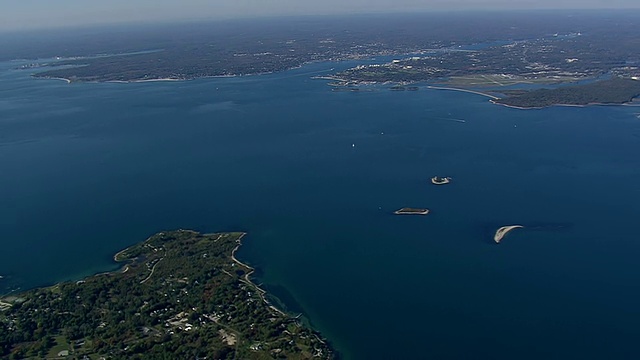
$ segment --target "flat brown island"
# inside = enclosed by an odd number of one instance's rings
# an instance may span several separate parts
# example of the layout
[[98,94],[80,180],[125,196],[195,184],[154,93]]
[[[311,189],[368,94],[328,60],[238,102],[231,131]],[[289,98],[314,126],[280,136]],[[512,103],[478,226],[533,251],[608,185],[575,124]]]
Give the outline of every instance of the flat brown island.
[[441,185],[448,184],[451,182],[451,178],[449,177],[445,177],[443,178],[436,176],[432,178],[431,177],[431,182],[436,185]]
[[415,208],[410,208],[406,207],[398,210],[394,212],[394,214],[399,215],[425,215],[429,214],[430,210],[429,209]]
[[517,228],[522,228],[525,226],[517,225],[512,225],[508,226],[504,226],[498,229],[495,234],[494,236],[494,240],[496,243],[500,243],[501,241],[507,233]]

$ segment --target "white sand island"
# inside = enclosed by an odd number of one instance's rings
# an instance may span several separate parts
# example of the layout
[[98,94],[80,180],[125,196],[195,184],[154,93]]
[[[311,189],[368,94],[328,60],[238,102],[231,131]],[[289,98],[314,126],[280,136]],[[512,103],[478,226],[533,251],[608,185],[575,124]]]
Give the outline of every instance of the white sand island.
[[394,214],[399,215],[425,215],[429,214],[430,210],[429,209],[419,208],[411,208],[405,207],[394,212]]
[[509,226],[504,226],[498,229],[495,234],[494,236],[494,240],[496,243],[500,243],[501,241],[507,233],[515,229],[520,228],[524,228],[524,226],[520,225],[511,225]]

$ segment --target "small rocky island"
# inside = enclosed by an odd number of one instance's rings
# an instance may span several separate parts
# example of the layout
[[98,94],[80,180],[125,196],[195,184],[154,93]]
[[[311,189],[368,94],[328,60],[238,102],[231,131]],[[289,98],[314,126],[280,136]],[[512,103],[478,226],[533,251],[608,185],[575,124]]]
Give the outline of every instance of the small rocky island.
[[426,215],[430,213],[430,209],[418,208],[412,208],[406,207],[398,210],[394,212],[394,214],[399,215]]
[[494,236],[494,241],[499,244],[502,240],[506,235],[506,234],[515,229],[519,228],[523,228],[525,226],[519,225],[512,225],[508,226],[504,226],[499,228],[496,232]]
[[193,231],[180,230],[156,234],[144,242],[119,252],[115,257],[115,261],[127,263],[121,271],[93,276],[80,281],[61,283],[48,288],[36,289],[1,299],[0,326],[0,358],[33,359],[69,358],[112,359],[264,359],[282,358],[291,359],[332,359],[335,354],[320,335],[271,305],[265,297],[265,292],[249,280],[254,269],[234,258],[244,233],[201,234]]
[[431,177],[431,182],[436,185],[441,185],[448,184],[451,182],[451,178],[449,177],[440,177],[436,176],[432,178]]

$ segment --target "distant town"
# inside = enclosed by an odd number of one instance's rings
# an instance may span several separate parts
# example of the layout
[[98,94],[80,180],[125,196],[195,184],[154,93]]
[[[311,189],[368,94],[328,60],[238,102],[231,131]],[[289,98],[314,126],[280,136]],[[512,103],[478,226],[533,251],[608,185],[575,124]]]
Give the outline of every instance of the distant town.
[[[508,92],[521,86],[528,90],[570,83],[578,83],[615,78],[637,81],[640,76],[640,54],[633,18],[593,22],[587,15],[569,20],[564,17],[547,14],[545,27],[535,26],[535,18],[514,14],[508,19],[488,19],[481,16],[460,14],[444,20],[426,16],[395,16],[385,20],[377,18],[358,18],[348,22],[343,19],[328,18],[317,22],[301,22],[293,28],[273,22],[217,24],[214,28],[206,24],[191,27],[189,32],[180,31],[178,25],[161,31],[153,38],[131,36],[125,43],[98,49],[96,43],[87,49],[96,53],[63,54],[52,60],[39,60],[20,66],[40,78],[57,78],[72,82],[125,82],[185,80],[207,77],[242,76],[277,72],[298,67],[310,62],[324,62],[351,61],[357,65],[344,70],[319,75],[335,88],[387,83],[392,84],[392,90],[406,90],[402,86],[421,83],[434,84],[458,88],[487,90],[501,100],[495,102],[526,108],[557,104],[622,103],[640,95],[635,86],[629,85],[617,91],[618,96],[601,98],[596,87],[586,87],[578,97],[562,92],[539,100],[539,93],[528,94]],[[470,32],[470,26],[457,26],[464,24],[482,23],[483,32]],[[628,83],[618,81],[604,84],[607,92],[614,86]],[[376,31],[363,31],[374,27]]]

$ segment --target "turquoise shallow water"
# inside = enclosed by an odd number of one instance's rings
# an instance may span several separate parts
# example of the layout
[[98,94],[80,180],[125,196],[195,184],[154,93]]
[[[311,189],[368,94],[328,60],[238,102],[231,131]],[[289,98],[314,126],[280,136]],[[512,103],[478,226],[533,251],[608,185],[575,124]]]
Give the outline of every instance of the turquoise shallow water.
[[[359,92],[331,92],[325,81],[309,79],[330,69],[354,64],[314,64],[280,74],[171,83],[113,84],[67,84],[61,81],[31,79],[28,72],[11,70],[18,63],[0,63],[0,271],[2,292],[53,283],[115,268],[110,257],[119,250],[164,229],[191,228],[202,231],[241,230],[249,232],[239,256],[259,268],[259,280],[293,312],[302,312],[316,328],[324,333],[346,358],[483,358],[504,359],[575,358],[632,358],[639,331],[640,270],[637,265],[640,246],[635,235],[636,218],[640,211],[640,124],[638,107],[555,108],[523,111],[491,105],[483,96],[422,88],[416,92],[393,92],[382,86]],[[427,217],[394,216],[390,213],[403,206],[428,207],[433,211]],[[519,223],[527,228],[510,233],[500,246],[490,242],[496,228]],[[437,188],[427,181],[433,175],[452,176],[453,184]]]

